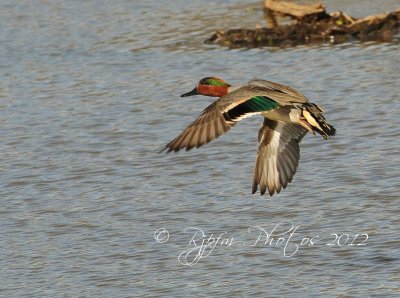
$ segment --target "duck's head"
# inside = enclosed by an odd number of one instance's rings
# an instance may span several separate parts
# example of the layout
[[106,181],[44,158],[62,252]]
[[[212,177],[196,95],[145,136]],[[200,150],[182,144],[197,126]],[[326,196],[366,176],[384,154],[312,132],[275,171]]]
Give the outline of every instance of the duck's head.
[[195,88],[191,91],[187,93],[181,95],[181,97],[185,97],[199,94],[207,96],[220,97],[227,94],[228,93],[228,89],[230,86],[228,83],[221,79],[216,77],[208,77],[201,79]]

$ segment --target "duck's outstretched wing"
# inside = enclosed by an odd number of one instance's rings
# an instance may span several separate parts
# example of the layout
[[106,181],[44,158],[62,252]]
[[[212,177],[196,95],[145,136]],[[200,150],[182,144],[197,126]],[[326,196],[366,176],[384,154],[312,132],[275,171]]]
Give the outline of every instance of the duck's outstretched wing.
[[255,164],[253,176],[253,186],[252,193],[254,194],[257,190],[259,184],[261,195],[265,193],[267,188],[271,197],[275,192],[279,193],[283,187],[284,190],[289,182],[291,182],[297,168],[300,156],[299,143],[303,137],[308,131],[299,125],[275,121],[264,118],[264,123],[260,129],[258,138],[260,143]]
[[181,149],[185,148],[189,150],[195,147],[197,148],[205,144],[218,137],[229,130],[229,129],[235,125],[235,122],[225,120],[223,114],[217,105],[216,101],[203,111],[197,119],[193,122],[180,134],[165,146],[161,151],[168,149],[167,152],[174,151],[178,151]]
[[275,109],[280,106],[273,100],[264,96],[254,96],[247,94],[243,95],[240,90],[236,90],[220,98],[215,102],[206,108],[195,121],[188,126],[183,132],[165,146],[161,151],[167,150],[167,152],[174,151],[178,151],[184,148],[188,150],[202,146],[226,132],[238,122],[246,117]]

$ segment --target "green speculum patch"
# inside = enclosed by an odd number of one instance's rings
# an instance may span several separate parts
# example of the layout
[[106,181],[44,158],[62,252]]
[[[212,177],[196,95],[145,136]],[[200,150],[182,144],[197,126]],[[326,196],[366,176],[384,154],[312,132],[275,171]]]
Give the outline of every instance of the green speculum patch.
[[224,119],[233,121],[248,113],[263,112],[275,109],[280,105],[268,97],[262,96],[255,96],[224,113]]
[[241,104],[242,105],[246,105],[254,112],[259,112],[266,111],[277,108],[280,105],[273,100],[267,97],[263,96],[257,96],[253,97],[249,100]]

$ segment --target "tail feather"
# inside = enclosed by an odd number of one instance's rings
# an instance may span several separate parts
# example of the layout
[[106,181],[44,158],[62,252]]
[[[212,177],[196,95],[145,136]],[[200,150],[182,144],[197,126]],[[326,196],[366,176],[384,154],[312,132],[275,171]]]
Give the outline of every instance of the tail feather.
[[327,139],[336,135],[336,130],[333,126],[328,123],[322,113],[323,112],[321,108],[315,104],[310,103],[312,104],[305,106],[302,113],[304,118],[310,126],[313,131],[319,133],[323,138]]

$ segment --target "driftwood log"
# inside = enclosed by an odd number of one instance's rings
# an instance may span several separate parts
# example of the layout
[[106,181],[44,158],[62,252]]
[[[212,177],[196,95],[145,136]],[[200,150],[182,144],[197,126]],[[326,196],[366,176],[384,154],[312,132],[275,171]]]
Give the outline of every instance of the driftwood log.
[[326,13],[324,5],[322,3],[307,5],[299,5],[294,3],[288,2],[279,1],[271,0],[265,0],[264,5],[264,10],[282,14],[294,18],[299,19],[303,19],[311,16],[315,16],[321,18],[326,17]]
[[[244,47],[277,46],[293,46],[301,44],[330,42],[328,43],[339,43],[356,40],[365,41],[391,41],[394,35],[400,31],[400,9],[393,12],[357,19],[350,16],[342,12],[335,12],[328,14],[322,4],[312,5],[299,5],[289,2],[281,2],[270,0],[265,0],[264,7],[266,18],[270,19],[268,23],[272,24],[271,28],[243,29],[233,29],[226,31],[218,31],[205,41],[207,43],[215,43],[233,48]],[[288,16],[295,21],[287,25],[278,25],[274,14]]]

